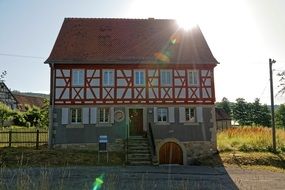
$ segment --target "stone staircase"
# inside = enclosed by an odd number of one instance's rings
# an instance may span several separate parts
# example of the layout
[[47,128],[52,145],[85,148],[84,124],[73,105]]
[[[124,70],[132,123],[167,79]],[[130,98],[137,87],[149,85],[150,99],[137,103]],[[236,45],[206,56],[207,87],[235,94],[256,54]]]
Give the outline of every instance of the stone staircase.
[[148,139],[140,136],[134,136],[136,137],[131,136],[133,137],[129,137],[128,142],[128,164],[131,165],[151,165],[152,163],[152,161],[150,149]]

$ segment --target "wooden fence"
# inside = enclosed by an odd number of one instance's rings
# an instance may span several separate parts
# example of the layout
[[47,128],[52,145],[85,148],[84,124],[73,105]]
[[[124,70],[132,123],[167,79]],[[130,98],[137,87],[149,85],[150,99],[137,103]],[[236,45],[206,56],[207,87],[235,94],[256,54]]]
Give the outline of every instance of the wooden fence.
[[9,130],[11,131],[0,131],[0,147],[36,147],[37,150],[41,145],[46,145],[48,142],[48,132],[46,131],[34,130],[36,131],[15,131]]

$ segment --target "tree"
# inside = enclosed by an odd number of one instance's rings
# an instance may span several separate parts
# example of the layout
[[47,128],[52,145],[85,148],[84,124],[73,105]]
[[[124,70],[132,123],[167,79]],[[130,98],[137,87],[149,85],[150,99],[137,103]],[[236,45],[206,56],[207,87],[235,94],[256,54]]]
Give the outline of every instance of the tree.
[[223,97],[221,102],[218,102],[216,105],[217,108],[221,108],[229,115],[231,115],[232,110],[231,109],[231,104],[227,98],[225,97]]
[[276,122],[277,126],[285,128],[285,104],[281,104],[277,110],[276,111]]
[[12,116],[13,112],[7,105],[1,102],[0,103],[0,122],[2,127],[4,127],[4,122],[6,121]]
[[1,72],[0,77],[0,81],[4,80],[4,79],[7,74],[7,70],[6,72],[5,70]]
[[233,106],[233,119],[239,123],[239,124],[243,126],[246,125],[252,125],[253,122],[249,116],[251,112],[251,110],[249,104],[242,98],[238,98],[237,100],[236,98],[236,102]]
[[41,117],[42,115],[41,122],[41,127],[48,127],[49,123],[49,105],[50,103],[48,99],[44,99],[44,106],[42,107],[40,113],[41,111]]
[[242,98],[238,98],[235,103],[233,107],[233,116],[234,120],[238,121],[239,124],[243,126],[244,125],[256,125],[265,126],[269,127],[271,123],[271,117],[270,112],[267,105],[263,105],[261,104],[259,99],[257,97],[253,103],[249,103],[247,102]]
[[271,123],[271,117],[270,110],[269,110],[267,105],[261,105],[260,101],[257,97],[254,102],[254,103],[251,104],[251,119],[253,123],[253,124],[258,125],[270,127]]

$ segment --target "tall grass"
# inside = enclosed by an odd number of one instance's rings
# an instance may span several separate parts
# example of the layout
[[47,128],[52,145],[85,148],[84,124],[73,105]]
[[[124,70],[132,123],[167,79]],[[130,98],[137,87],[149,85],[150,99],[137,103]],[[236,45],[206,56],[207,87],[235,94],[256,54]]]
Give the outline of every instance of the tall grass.
[[[271,151],[272,149],[272,132],[271,128],[259,127],[239,127],[235,128],[230,128],[226,130],[222,131],[221,131],[217,134],[218,148],[221,151],[231,151],[235,150],[244,151]],[[285,153],[285,130],[279,129],[276,130],[276,135],[277,147],[278,151],[284,151]]]

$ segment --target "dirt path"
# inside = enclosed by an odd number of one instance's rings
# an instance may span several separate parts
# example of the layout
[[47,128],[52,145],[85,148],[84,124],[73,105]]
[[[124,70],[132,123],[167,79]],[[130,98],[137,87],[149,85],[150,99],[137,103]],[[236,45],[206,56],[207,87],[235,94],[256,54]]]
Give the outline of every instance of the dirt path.
[[285,173],[276,173],[267,171],[249,170],[245,170],[238,168],[231,168],[215,167],[215,168],[200,166],[161,166],[157,167],[145,166],[139,166],[135,167],[75,167],[53,168],[0,169],[0,189],[23,189],[84,189],[92,189],[94,180],[101,176],[103,183],[101,189],[106,189],[110,190],[115,189],[148,189],[146,190],[157,189],[169,190],[175,189],[179,190],[190,189],[265,189],[284,189],[285,185]]

